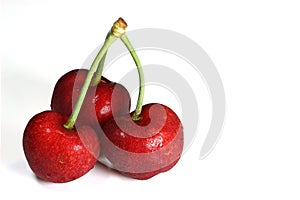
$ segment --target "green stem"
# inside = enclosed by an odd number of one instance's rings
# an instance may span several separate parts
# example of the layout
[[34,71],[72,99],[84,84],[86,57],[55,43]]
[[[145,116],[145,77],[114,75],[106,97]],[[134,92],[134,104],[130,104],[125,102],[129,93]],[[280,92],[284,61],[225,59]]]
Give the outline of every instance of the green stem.
[[139,59],[135,51],[126,34],[123,34],[120,38],[125,45],[129,51],[137,67],[138,72],[139,76],[139,93],[136,108],[132,117],[133,122],[134,121],[138,121],[140,119],[140,115],[142,110],[143,101],[144,97],[145,83],[143,70]]
[[91,86],[96,86],[100,83],[102,76],[102,74],[104,66],[105,60],[107,53],[106,51],[105,53],[102,59],[101,59],[97,68],[97,71],[95,73],[91,83]]
[[[120,17],[114,24],[110,31],[107,35],[108,38],[111,34],[119,38],[124,34],[127,27],[127,23]],[[92,81],[91,86],[95,86],[99,84],[101,80],[106,56],[107,52],[105,52],[105,54],[101,60],[99,64],[96,72]]]
[[85,97],[92,79],[94,73],[99,63],[102,59],[106,53],[108,49],[111,45],[118,37],[112,34],[110,34],[105,41],[104,45],[102,47],[94,60],[88,73],[86,77],[85,81],[83,85],[79,96],[74,109],[73,109],[72,113],[69,117],[67,122],[64,125],[64,127],[68,129],[72,129],[74,126],[78,116],[83,103]]
[[[107,53],[106,51],[105,53],[102,59],[101,59],[96,71],[93,77],[91,84],[91,86],[96,86],[100,83],[102,76],[104,65]],[[108,38],[111,33],[112,32],[109,32],[106,37],[106,39]]]

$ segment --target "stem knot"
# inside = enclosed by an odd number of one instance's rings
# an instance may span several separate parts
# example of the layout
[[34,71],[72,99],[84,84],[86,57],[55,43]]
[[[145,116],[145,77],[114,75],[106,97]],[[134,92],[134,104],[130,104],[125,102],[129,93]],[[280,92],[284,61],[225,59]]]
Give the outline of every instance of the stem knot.
[[125,31],[127,27],[127,24],[124,19],[120,17],[113,25],[111,29],[111,33],[116,37],[120,38],[121,36],[125,34]]

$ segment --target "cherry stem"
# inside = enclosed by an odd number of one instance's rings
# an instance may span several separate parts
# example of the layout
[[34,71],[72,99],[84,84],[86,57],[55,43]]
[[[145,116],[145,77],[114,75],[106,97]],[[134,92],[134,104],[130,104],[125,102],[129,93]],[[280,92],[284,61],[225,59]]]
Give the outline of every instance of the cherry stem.
[[[126,33],[125,32],[125,31],[127,27],[127,23],[121,18],[119,18],[114,24],[110,31],[107,35],[108,38],[110,34],[112,34],[119,38]],[[107,51],[106,51],[98,66],[97,70],[92,81],[91,86],[96,86],[100,83],[102,76],[102,74],[104,66],[105,60],[107,53]]]
[[139,77],[139,93],[136,108],[132,117],[133,122],[134,121],[136,121],[140,120],[140,116],[142,109],[143,102],[144,96],[145,84],[144,75],[143,71],[142,66],[138,57],[131,43],[125,33],[120,38],[125,45],[129,51],[136,65],[138,71]]
[[[100,61],[96,71],[92,80],[91,85],[92,86],[96,86],[100,83],[102,76],[104,65],[107,53],[106,51],[103,57]],[[110,34],[110,32],[109,32],[106,37],[106,40]]]
[[98,68],[97,66],[97,71],[95,73],[91,83],[91,86],[96,86],[100,83],[102,76],[102,74],[104,66],[105,60],[107,53],[106,51],[104,55],[102,58],[99,63]]
[[114,24],[103,45],[94,60],[87,75],[83,85],[77,101],[72,113],[69,117],[67,122],[63,126],[68,129],[73,129],[78,116],[87,92],[93,77],[94,71],[95,73],[96,68],[102,60],[106,53],[108,49],[118,37],[119,39],[121,35],[125,33],[125,30],[127,26],[126,22],[121,18],[119,18]]

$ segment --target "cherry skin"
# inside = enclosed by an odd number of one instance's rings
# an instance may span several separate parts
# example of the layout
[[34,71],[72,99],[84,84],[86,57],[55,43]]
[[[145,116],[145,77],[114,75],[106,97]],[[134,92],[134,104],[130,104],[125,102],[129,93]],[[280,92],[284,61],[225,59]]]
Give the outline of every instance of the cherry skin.
[[44,180],[57,183],[61,183],[74,180],[82,176],[94,167],[100,152],[99,138],[95,132],[91,127],[87,126],[78,127],[77,129],[67,129],[63,126],[67,119],[60,114],[52,111],[44,111],[31,118],[25,129],[23,137],[23,147],[26,158],[31,169],[38,177]]
[[119,116],[111,119],[102,127],[103,133],[101,136],[101,141],[102,151],[105,156],[111,163],[113,168],[127,176],[140,180],[148,179],[162,172],[168,171],[177,163],[181,156],[183,148],[183,127],[176,113],[166,106],[161,104],[147,104],[142,107],[142,111],[139,120],[133,121],[129,115]]
[[[120,84],[112,82],[102,76],[100,83],[96,86],[90,86],[85,98],[84,102],[77,120],[79,124],[86,124],[94,126],[94,127],[99,126],[98,123],[102,124],[109,118],[113,115],[117,115],[121,114],[128,113],[130,108],[130,96],[128,92],[125,87]],[[70,116],[80,93],[83,84],[87,75],[88,70],[84,69],[77,69],[69,72],[63,75],[57,82],[54,89],[51,101],[51,109],[62,114],[66,116]]]

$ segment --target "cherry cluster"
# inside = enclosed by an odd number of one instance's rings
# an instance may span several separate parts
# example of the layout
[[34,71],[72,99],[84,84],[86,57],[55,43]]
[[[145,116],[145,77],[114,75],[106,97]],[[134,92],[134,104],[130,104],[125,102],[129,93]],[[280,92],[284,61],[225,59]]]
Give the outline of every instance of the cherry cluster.
[[[177,163],[181,156],[183,148],[183,129],[181,121],[173,110],[163,104],[155,103],[143,105],[144,91],[145,87],[143,70],[138,57],[125,32],[127,23],[120,17],[113,25],[107,36],[103,45],[92,64],[89,70],[83,69],[75,69],[65,74],[59,79],[54,88],[51,101],[51,110],[44,111],[32,117],[25,128],[23,138],[23,147],[26,158],[30,167],[37,177],[49,182],[61,183],[75,180],[90,171],[101,158],[105,158],[104,164],[129,177],[143,180],[148,179],[162,172],[168,171]],[[113,82],[102,76],[103,66],[108,49],[117,39],[121,39],[129,51],[136,64],[139,75],[139,95],[135,110],[130,112],[131,99],[128,91],[123,85]]]

